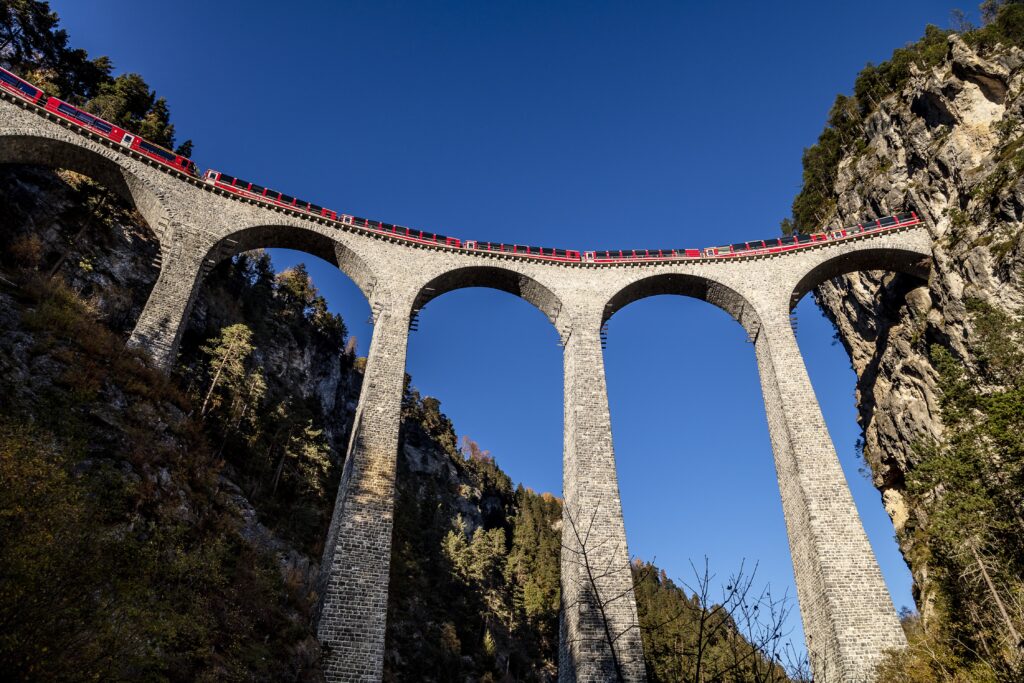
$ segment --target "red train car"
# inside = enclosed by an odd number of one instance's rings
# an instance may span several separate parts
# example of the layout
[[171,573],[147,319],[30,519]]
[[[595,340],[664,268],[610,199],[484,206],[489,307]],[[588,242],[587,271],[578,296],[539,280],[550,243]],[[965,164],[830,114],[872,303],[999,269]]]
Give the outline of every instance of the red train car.
[[882,232],[917,224],[921,222],[916,212],[912,211],[865,222],[849,228],[810,234],[796,234],[762,240],[715,247],[704,248],[705,257],[723,257],[746,256],[787,251],[800,248],[813,243],[839,240],[869,232]]
[[473,240],[467,240],[464,244],[468,250],[507,254],[543,260],[563,262],[577,262],[581,260],[579,251],[574,250],[488,242]]
[[43,91],[0,67],[0,86],[25,100],[43,107],[52,114],[131,149],[141,154],[192,176],[198,176],[198,171],[194,163],[186,157],[174,153],[127,131],[115,125],[55,97],[47,97]]
[[194,177],[198,177],[198,170],[193,162],[188,158],[175,153],[87,112],[54,97],[49,97],[44,108],[51,113],[109,139],[158,162]]
[[346,214],[342,214],[339,220],[345,224],[378,232],[399,238],[403,240],[421,244],[458,248],[462,248],[462,241],[457,238],[408,227]]
[[203,179],[221,189],[243,196],[267,202],[282,207],[300,211],[332,220],[337,220],[338,216],[335,211],[285,194],[233,176],[209,169]]
[[47,98],[44,92],[40,89],[23,80],[7,70],[0,68],[0,87],[23,99],[35,104]]

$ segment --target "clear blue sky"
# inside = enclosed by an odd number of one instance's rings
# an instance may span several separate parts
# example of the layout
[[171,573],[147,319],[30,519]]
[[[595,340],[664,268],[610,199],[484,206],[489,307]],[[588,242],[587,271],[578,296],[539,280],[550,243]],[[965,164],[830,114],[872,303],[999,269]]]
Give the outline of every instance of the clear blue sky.
[[[836,93],[849,91],[858,70],[921,35],[927,22],[948,26],[953,1],[769,2],[334,2],[58,0],[51,2],[76,46],[111,57],[119,71],[138,71],[169,101],[180,138],[195,140],[197,162],[342,211],[469,238],[578,248],[695,247],[774,235],[799,185],[801,150],[814,142]],[[623,504],[631,553],[657,562],[675,577],[687,575],[687,561],[708,556],[723,575],[744,559],[760,562],[760,578],[796,594],[753,352],[739,326],[717,309],[696,300],[659,296],[630,305],[611,320],[606,366]],[[562,361],[554,330],[531,305],[500,292],[476,289],[453,292],[429,304],[411,341],[408,368],[419,390],[439,398],[458,431],[479,441],[515,479],[539,490],[561,491]],[[853,374],[843,348],[832,343],[833,330],[807,297],[798,307],[800,342],[830,430],[897,606],[912,605],[910,581],[876,490],[858,470]],[[307,260],[321,289],[366,350],[368,306],[353,285],[326,264],[293,252],[275,252],[278,267]],[[961,5],[976,20],[975,4]]]

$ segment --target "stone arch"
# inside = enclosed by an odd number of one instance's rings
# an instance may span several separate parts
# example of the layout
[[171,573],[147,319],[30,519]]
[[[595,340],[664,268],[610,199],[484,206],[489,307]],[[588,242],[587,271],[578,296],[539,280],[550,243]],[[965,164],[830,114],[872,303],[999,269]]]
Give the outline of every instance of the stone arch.
[[365,260],[344,244],[306,225],[288,225],[266,224],[247,227],[231,233],[219,240],[208,252],[205,260],[213,265],[242,252],[258,249],[280,248],[300,251],[320,258],[337,267],[356,284],[367,300],[371,301],[376,282],[376,276]]
[[504,291],[527,301],[544,314],[552,324],[556,325],[562,306],[560,298],[552,291],[531,277],[513,270],[495,266],[470,266],[449,270],[434,278],[422,286],[414,299],[413,311],[418,311],[435,298],[454,290],[473,287],[482,287]]
[[750,335],[755,335],[760,324],[758,316],[754,308],[745,297],[733,289],[719,282],[709,278],[690,274],[670,272],[649,276],[633,282],[620,289],[609,299],[604,308],[602,323],[607,322],[615,313],[632,303],[641,299],[664,294],[685,296],[702,300],[723,310],[744,327]]
[[791,311],[807,293],[828,280],[859,271],[887,271],[901,273],[926,282],[930,268],[931,253],[902,247],[869,247],[838,254],[822,261],[814,266],[798,280],[790,295],[789,306]]
[[22,164],[67,169],[89,177],[116,194],[138,210],[161,242],[164,238],[162,226],[168,222],[169,214],[160,193],[151,184],[123,166],[114,157],[115,152],[109,152],[110,156],[86,146],[67,141],[19,131],[0,131],[0,164]]

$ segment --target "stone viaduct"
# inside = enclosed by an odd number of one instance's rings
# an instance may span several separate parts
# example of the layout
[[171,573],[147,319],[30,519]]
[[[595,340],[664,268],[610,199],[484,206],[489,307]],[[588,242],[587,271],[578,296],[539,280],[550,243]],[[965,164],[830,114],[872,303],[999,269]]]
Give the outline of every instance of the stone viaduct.
[[416,313],[436,297],[463,287],[491,287],[518,295],[541,310],[557,330],[564,348],[564,510],[576,521],[563,531],[560,681],[592,682],[613,680],[644,681],[645,672],[614,458],[600,332],[604,323],[621,308],[643,297],[667,293],[695,297],[720,307],[745,328],[756,354],[807,644],[818,680],[865,682],[884,650],[905,646],[904,636],[830,439],[791,326],[790,311],[804,294],[831,277],[858,270],[892,270],[927,279],[932,255],[930,234],[924,226],[816,245],[789,253],[720,260],[602,265],[552,263],[506,255],[412,245],[393,238],[241,199],[157,164],[5,94],[0,99],[0,162],[66,168],[91,176],[135,206],[158,237],[161,247],[161,272],[128,343],[148,350],[159,364],[170,368],[199,284],[212,264],[254,248],[294,248],[329,260],[356,283],[370,303],[375,324],[356,418],[322,563],[322,605],[317,625],[328,681],[380,681],[382,672],[400,411],[409,327]]

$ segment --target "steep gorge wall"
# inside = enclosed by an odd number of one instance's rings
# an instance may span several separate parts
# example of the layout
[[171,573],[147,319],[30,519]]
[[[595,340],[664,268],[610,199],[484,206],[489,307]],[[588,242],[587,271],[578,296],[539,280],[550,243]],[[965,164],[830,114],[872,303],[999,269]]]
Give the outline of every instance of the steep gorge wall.
[[[834,178],[835,210],[830,225],[851,225],[870,217],[914,209],[925,219],[934,241],[933,269],[928,284],[890,273],[870,272],[836,278],[814,292],[818,304],[837,327],[837,337],[848,350],[857,376],[859,419],[864,432],[864,454],[906,557],[912,557],[916,535],[907,532],[922,521],[905,496],[906,475],[915,465],[917,445],[943,437],[937,372],[928,354],[932,344],[947,347],[962,364],[972,364],[971,343],[975,333],[967,303],[975,299],[1018,317],[1024,312],[1024,246],[1021,239],[1024,196],[1021,173],[1024,168],[1024,53],[1015,48],[984,49],[970,46],[957,35],[951,35],[945,57],[930,69],[911,64],[911,79],[863,120],[861,144],[846,147]],[[916,587],[926,592],[918,601],[927,617],[928,566],[911,561]]]

